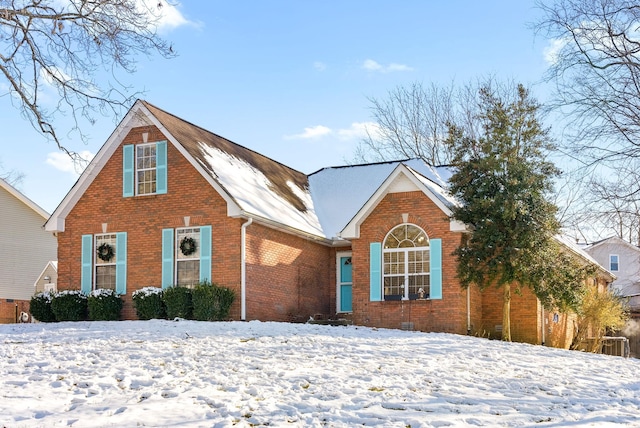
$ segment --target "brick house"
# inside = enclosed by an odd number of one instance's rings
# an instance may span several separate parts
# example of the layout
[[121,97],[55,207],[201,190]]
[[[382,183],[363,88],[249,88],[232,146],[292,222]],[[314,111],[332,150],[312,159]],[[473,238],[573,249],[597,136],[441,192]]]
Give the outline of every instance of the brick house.
[[[235,320],[305,321],[311,317],[347,317],[359,325],[471,334],[496,333],[501,315],[501,301],[491,293],[481,293],[476,289],[462,290],[455,276],[455,260],[451,255],[469,228],[448,218],[453,201],[444,190],[449,171],[412,160],[353,166],[325,168],[308,176],[179,118],[144,101],[137,101],[47,222],[46,229],[58,233],[58,289],[76,289],[113,288],[124,296],[123,317],[136,318],[130,294],[144,286],[188,285],[205,279],[235,290],[237,298],[230,315]],[[543,317],[537,298],[525,295],[515,297],[512,306],[514,338],[541,344]]]

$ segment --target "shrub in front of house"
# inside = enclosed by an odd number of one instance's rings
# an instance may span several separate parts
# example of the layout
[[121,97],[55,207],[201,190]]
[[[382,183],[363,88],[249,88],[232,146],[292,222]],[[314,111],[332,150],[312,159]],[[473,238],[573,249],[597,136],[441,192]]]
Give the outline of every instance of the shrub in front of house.
[[235,294],[231,289],[207,282],[203,282],[196,285],[192,292],[193,316],[194,320],[207,321],[217,321],[224,320],[228,318],[231,306],[235,298]]
[[52,293],[48,292],[39,293],[33,296],[30,301],[30,312],[33,318],[41,322],[55,322],[56,319],[51,307],[52,297]]
[[87,296],[80,291],[76,290],[65,290],[54,294],[51,303],[51,308],[56,320],[59,321],[81,321],[87,319]]
[[161,319],[166,318],[166,309],[163,300],[163,289],[156,287],[145,287],[132,293],[132,297],[137,316],[140,320]]
[[95,321],[110,321],[119,320],[123,302],[121,298],[114,290],[106,289],[98,289],[91,292],[87,299],[88,315],[90,320]]
[[162,297],[166,310],[166,315],[168,319],[182,318],[187,319],[191,319],[193,306],[192,301],[192,292],[189,288],[177,286],[173,286],[164,290]]

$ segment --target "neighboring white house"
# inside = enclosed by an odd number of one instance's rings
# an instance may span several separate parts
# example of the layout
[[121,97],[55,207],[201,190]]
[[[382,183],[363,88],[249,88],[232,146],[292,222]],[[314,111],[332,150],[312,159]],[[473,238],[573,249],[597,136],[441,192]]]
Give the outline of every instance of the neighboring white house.
[[57,261],[49,261],[46,266],[38,277],[34,285],[34,290],[35,294],[42,292],[57,292],[57,276],[58,268]]
[[34,285],[49,262],[57,259],[57,240],[53,233],[45,231],[43,227],[48,218],[49,214],[19,191],[5,181],[0,178],[0,303],[11,304],[13,300],[29,300],[34,293]]
[[615,275],[617,279],[611,284],[611,288],[616,291],[619,295],[627,298],[631,311],[640,311],[640,248],[625,241],[617,237],[611,237],[587,246],[584,250],[590,254],[593,258]]

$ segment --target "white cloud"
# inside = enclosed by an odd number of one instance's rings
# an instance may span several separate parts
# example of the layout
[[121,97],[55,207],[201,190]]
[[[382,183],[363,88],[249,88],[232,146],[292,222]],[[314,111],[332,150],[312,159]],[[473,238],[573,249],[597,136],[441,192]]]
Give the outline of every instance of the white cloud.
[[558,55],[561,50],[567,43],[567,39],[552,39],[547,46],[543,49],[544,59],[547,63],[552,65],[556,63],[558,59]]
[[341,129],[337,131],[338,137],[343,140],[350,140],[357,139],[359,140],[367,137],[367,135],[375,134],[379,128],[378,124],[374,122],[353,122],[350,127],[345,129]]
[[286,139],[316,139],[321,137],[332,133],[331,129],[325,126],[321,125],[316,125],[318,126],[304,128],[303,132],[299,134],[290,135],[283,137]]
[[163,0],[138,0],[138,4],[140,9],[149,13],[154,20],[157,19],[157,27],[159,32],[168,31],[184,25],[195,25],[195,23],[191,22],[185,18],[179,10],[180,3]]
[[92,160],[95,155],[89,151],[84,151],[77,153],[81,159],[74,161],[68,154],[61,152],[52,152],[48,154],[45,163],[63,172],[71,173],[72,175],[79,176],[82,172],[88,163]]
[[323,71],[326,70],[327,66],[326,64],[320,61],[317,61],[313,63],[314,70],[315,69],[319,71]]
[[407,65],[403,64],[391,63],[385,66],[372,59],[368,59],[363,62],[362,67],[364,69],[371,72],[389,73],[392,72],[400,72],[413,71],[414,69]]
[[362,68],[369,71],[379,71],[383,68],[380,64],[373,60],[369,59],[366,59],[362,65]]
[[379,134],[379,125],[374,122],[354,122],[347,128],[343,128],[335,130],[325,126],[321,125],[305,128],[302,133],[284,136],[284,138],[288,140],[299,139],[312,139],[316,140],[325,137],[329,137],[343,141],[356,140],[360,140],[370,135],[374,138]]

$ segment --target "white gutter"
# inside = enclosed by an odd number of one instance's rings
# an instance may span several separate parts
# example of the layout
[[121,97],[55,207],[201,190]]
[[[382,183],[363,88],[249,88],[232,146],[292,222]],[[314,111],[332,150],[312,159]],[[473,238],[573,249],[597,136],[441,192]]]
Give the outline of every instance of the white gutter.
[[253,223],[253,218],[250,217],[246,222],[242,224],[241,231],[241,320],[246,321],[246,228]]

